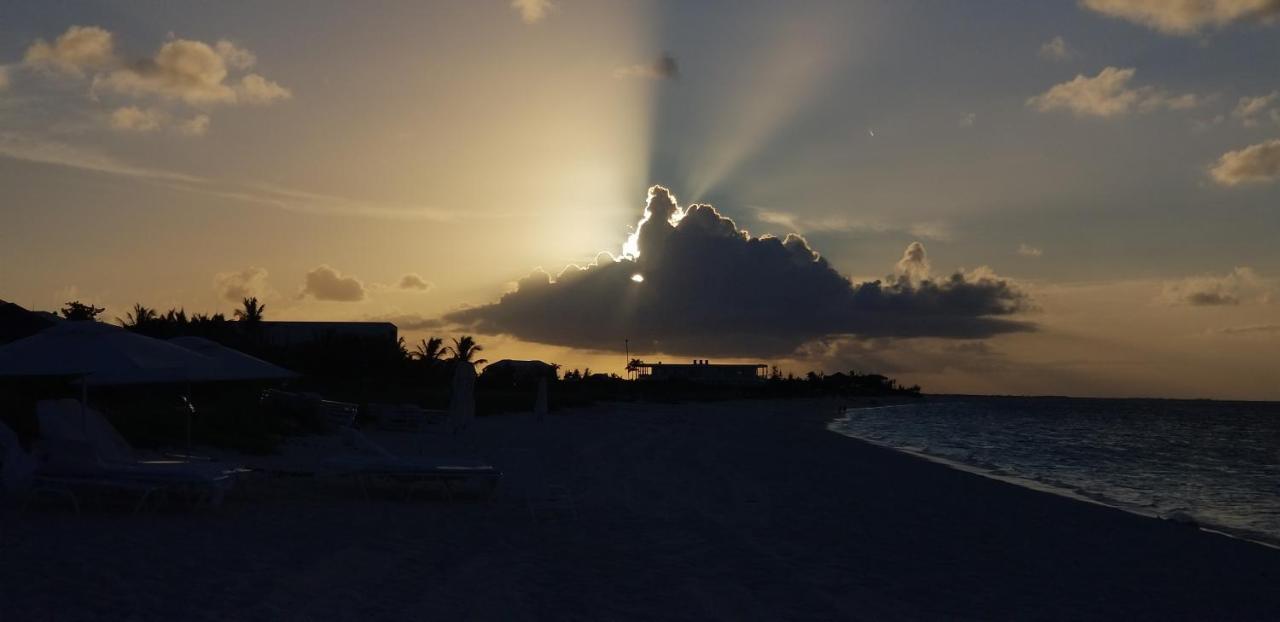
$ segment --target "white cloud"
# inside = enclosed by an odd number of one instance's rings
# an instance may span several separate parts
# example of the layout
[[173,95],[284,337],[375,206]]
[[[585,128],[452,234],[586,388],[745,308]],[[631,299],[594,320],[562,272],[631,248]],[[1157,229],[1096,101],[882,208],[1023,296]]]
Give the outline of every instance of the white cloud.
[[1267,183],[1280,179],[1280,139],[1275,139],[1223,154],[1210,169],[1210,174],[1217,183],[1227,186],[1234,186],[1247,183]]
[[549,0],[511,0],[511,7],[519,12],[523,21],[530,24],[539,22],[547,16],[556,6]]
[[321,265],[306,274],[304,285],[298,297],[310,296],[316,300],[329,301],[354,302],[364,300],[366,296],[364,285],[356,278],[342,275],[336,270],[327,265]]
[[214,276],[214,287],[220,298],[235,303],[239,303],[245,298],[251,297],[266,298],[272,291],[267,281],[268,273],[264,268],[251,266],[243,270],[219,273]]
[[1280,0],[1082,0],[1081,4],[1085,7],[1099,13],[1149,27],[1166,34],[1185,35],[1195,35],[1207,28],[1220,28],[1239,22],[1274,23],[1280,14]]
[[1280,123],[1280,107],[1272,107],[1280,101],[1280,91],[1274,91],[1266,95],[1251,97],[1242,97],[1231,115],[1237,119],[1246,127],[1257,127],[1260,123],[1259,117],[1268,117],[1276,123]]
[[181,134],[188,136],[202,136],[207,133],[211,122],[210,116],[206,114],[198,114],[191,118],[181,122],[176,126],[176,130]]
[[218,55],[223,58],[227,65],[237,69],[247,69],[256,64],[256,56],[251,52],[246,49],[238,47],[232,42],[225,40],[220,40],[215,44],[214,48]]
[[110,126],[116,130],[147,132],[157,130],[167,123],[168,119],[167,114],[160,110],[153,108],[144,109],[134,106],[117,108],[110,116]]
[[907,277],[913,282],[919,282],[929,278],[930,265],[924,245],[918,241],[910,243],[904,251],[903,255],[897,264],[898,273]]
[[963,116],[958,123],[959,127],[966,128],[972,127],[976,125],[977,115],[976,113],[970,112]]
[[1075,52],[1066,42],[1062,36],[1055,36],[1055,37],[1041,45],[1038,52],[1038,56],[1043,59],[1054,61],[1063,61],[1071,59],[1075,56]]
[[116,62],[113,35],[104,29],[94,26],[72,26],[51,44],[41,39],[36,40],[26,51],[24,59],[28,65],[76,76],[83,76],[86,72],[108,66]]
[[1017,252],[1020,255],[1030,257],[1041,257],[1043,253],[1042,249],[1036,247],[1030,246],[1025,243],[1020,243]]
[[1207,306],[1220,306],[1235,305],[1255,301],[1266,303],[1271,299],[1273,283],[1260,277],[1251,267],[1238,267],[1221,277],[1209,275],[1190,277],[1175,281],[1164,282],[1159,300],[1167,304],[1174,305]]
[[235,88],[238,102],[253,105],[266,105],[278,100],[290,99],[292,95],[291,91],[275,82],[266,79],[259,74],[253,73],[243,77],[240,82]]
[[426,291],[432,288],[432,284],[426,281],[416,273],[408,273],[401,278],[398,284],[399,289],[409,290]]
[[1091,77],[1080,74],[1070,81],[1055,85],[1043,94],[1029,98],[1026,104],[1042,112],[1066,110],[1078,116],[1092,116],[1106,118],[1122,116],[1133,112],[1146,113],[1161,109],[1182,110],[1193,108],[1199,105],[1199,98],[1193,94],[1173,95],[1150,86],[1136,87],[1129,86],[1137,70],[1130,68],[1105,67],[1097,76]]

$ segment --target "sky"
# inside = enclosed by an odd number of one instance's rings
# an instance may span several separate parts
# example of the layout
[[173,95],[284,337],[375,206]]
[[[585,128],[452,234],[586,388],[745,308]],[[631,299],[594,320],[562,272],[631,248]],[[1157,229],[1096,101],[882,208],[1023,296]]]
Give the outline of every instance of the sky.
[[476,334],[490,358],[541,358],[567,366],[622,373],[626,350],[644,360],[760,361],[791,371],[874,370],[935,392],[1280,399],[1280,74],[1280,2],[1273,0],[983,2],[677,2],[496,0],[472,2],[52,2],[0,4],[0,298],[47,311],[76,298],[121,317],[133,304],[229,314],[249,294],[265,300],[269,320],[393,320],[409,343],[430,335]]

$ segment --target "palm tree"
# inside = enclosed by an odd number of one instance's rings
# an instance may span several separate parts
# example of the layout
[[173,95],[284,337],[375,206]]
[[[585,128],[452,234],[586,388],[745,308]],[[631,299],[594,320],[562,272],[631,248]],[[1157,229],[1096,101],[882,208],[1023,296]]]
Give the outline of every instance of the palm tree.
[[472,336],[467,335],[453,340],[452,356],[451,361],[460,362],[468,362],[477,365],[487,363],[487,359],[472,359],[476,354],[483,350],[483,347],[476,342]]
[[263,321],[265,310],[265,304],[260,304],[256,297],[247,297],[243,299],[243,308],[234,311],[234,317],[238,320],[243,322],[252,323]]
[[127,313],[126,318],[122,319],[117,317],[117,321],[124,327],[136,329],[147,327],[157,319],[157,314],[154,309],[148,308],[137,302],[133,308],[132,312]]
[[422,340],[415,346],[415,354],[418,359],[428,364],[433,364],[444,359],[450,350],[443,346],[443,339],[438,337],[429,337],[431,338]]

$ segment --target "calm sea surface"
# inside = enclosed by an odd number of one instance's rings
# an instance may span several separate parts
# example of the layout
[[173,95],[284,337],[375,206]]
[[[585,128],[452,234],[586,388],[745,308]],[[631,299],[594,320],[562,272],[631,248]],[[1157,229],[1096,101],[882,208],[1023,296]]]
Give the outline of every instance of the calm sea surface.
[[830,427],[837,432],[1079,496],[1144,514],[1169,518],[1184,513],[1206,527],[1280,545],[1280,403],[1046,398],[976,398],[953,401],[928,401],[902,406],[850,410]]

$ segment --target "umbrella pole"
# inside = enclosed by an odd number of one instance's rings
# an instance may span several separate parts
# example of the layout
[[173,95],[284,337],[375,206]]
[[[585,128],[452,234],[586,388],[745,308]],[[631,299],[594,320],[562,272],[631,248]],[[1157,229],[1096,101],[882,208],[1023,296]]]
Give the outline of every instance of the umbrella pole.
[[83,439],[88,440],[87,427],[87,380],[85,376],[80,376],[80,403],[82,430]]
[[184,398],[186,407],[187,420],[186,431],[186,458],[190,461],[192,454],[192,432],[194,412],[194,408],[191,401],[191,394],[190,385],[188,382],[186,389]]

